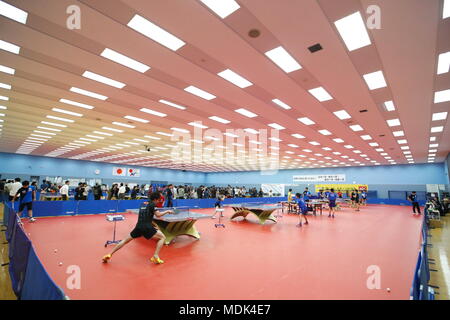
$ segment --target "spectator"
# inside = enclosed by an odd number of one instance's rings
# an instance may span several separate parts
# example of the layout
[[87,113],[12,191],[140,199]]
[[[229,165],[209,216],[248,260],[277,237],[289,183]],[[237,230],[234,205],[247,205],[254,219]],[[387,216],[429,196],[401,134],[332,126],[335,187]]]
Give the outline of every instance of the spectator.
[[20,181],[22,180],[19,178],[15,178],[15,182],[13,183],[12,184],[9,189],[10,190],[9,195],[9,201],[12,201],[16,195],[19,189],[22,188],[22,183]]
[[67,201],[69,198],[69,181],[65,181],[65,184],[61,187],[59,191],[62,197],[62,200]]
[[139,187],[138,186],[134,186],[131,192],[131,199],[133,199],[133,200],[137,198],[137,195],[139,191]]
[[95,200],[100,200],[103,194],[103,192],[101,187],[97,182],[93,188],[94,201]]
[[125,196],[126,190],[126,188],[123,183],[121,183],[119,188],[118,191],[118,198],[119,200],[123,200]]

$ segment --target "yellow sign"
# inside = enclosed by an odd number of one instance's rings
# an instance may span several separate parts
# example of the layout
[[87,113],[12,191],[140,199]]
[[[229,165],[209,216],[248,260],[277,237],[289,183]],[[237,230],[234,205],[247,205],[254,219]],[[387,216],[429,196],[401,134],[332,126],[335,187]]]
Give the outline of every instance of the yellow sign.
[[355,190],[356,189],[360,191],[368,191],[368,185],[358,184],[316,184],[315,187],[315,191],[318,192],[321,190],[323,191],[330,190],[332,187],[336,193],[340,191],[343,192],[350,192]]

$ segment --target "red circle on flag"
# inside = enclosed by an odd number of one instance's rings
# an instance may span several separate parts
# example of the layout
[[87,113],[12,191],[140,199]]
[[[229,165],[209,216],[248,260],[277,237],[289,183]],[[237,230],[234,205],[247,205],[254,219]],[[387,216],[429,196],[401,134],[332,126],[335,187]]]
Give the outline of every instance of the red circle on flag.
[[120,174],[122,173],[122,169],[117,169],[117,173]]
[[133,171],[133,169],[129,169],[129,172],[132,173]]

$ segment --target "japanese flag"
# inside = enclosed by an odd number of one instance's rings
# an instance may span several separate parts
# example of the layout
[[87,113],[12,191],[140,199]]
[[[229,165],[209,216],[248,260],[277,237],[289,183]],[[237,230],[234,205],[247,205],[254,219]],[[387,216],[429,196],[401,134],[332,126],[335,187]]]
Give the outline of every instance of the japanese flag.
[[126,168],[120,167],[114,167],[113,170],[113,175],[116,176],[126,176]]

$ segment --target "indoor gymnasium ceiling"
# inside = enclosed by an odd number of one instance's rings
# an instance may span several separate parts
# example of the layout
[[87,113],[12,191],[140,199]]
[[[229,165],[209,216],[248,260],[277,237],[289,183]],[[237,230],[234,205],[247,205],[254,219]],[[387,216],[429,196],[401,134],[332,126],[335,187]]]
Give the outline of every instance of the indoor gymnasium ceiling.
[[[25,154],[207,172],[253,170],[272,167],[279,162],[281,168],[329,167],[442,162],[450,150],[450,128],[447,113],[450,108],[450,13],[450,1],[436,0],[219,0],[78,0],[9,0],[0,3],[0,151]],[[370,5],[378,5],[381,20],[373,20],[377,11],[366,12]],[[365,27],[366,20],[380,23],[378,30]],[[184,132],[191,132],[183,141],[175,140]],[[323,49],[313,52],[309,48],[319,43]],[[78,7],[80,29],[72,29],[67,26],[77,27]],[[235,76],[236,84],[225,79]]]

